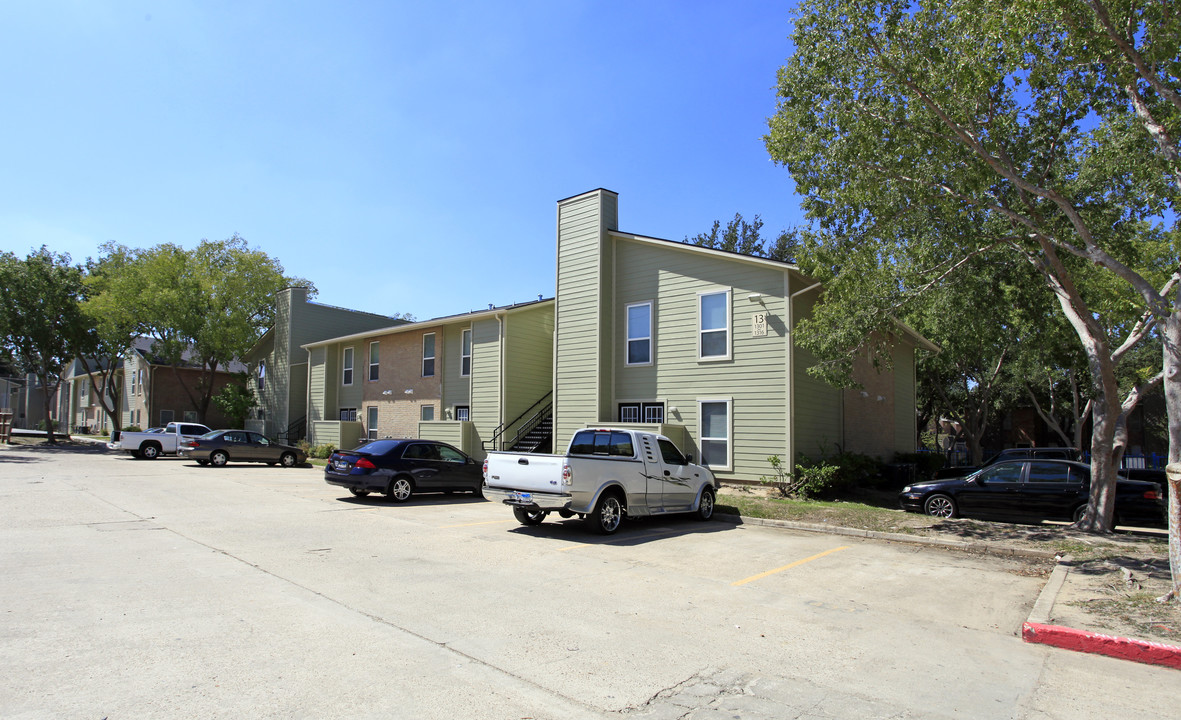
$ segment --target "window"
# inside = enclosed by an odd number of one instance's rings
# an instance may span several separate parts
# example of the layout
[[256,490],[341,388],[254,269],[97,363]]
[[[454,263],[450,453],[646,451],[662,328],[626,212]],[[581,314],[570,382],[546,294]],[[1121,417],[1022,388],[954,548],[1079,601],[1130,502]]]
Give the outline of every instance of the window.
[[194,423],[198,422],[198,413],[195,411],[188,410],[183,412],[183,422]]
[[434,405],[422,405],[420,411],[420,417],[422,421],[434,421]]
[[130,395],[137,395],[137,377],[138,373],[133,370],[131,373],[131,380]]
[[423,335],[422,377],[433,377],[435,373],[435,333],[428,333]]
[[174,410],[160,410],[160,424],[165,426],[170,423],[174,421]]
[[460,375],[463,377],[469,377],[471,373],[472,345],[472,332],[470,329],[462,330],[461,353],[461,368]]
[[369,348],[369,365],[368,378],[370,382],[379,380],[379,342],[371,342]]
[[265,387],[266,373],[266,365],[265,360],[260,360],[257,369],[257,389],[262,391]]
[[706,465],[716,469],[731,469],[730,419],[731,401],[727,400],[699,400],[699,433],[702,461]]
[[699,294],[699,360],[715,360],[728,359],[730,355],[729,311],[730,307],[730,290],[720,292]]
[[353,384],[354,350],[351,346],[343,349],[342,365],[343,369],[342,380],[342,385],[349,386]]
[[445,462],[462,464],[466,463],[466,456],[451,447],[442,445],[437,445],[436,449],[440,459]]
[[986,483],[1021,483],[1025,463],[1007,463],[996,465],[981,472],[979,479]]
[[470,406],[455,406],[454,411],[455,420],[465,422],[470,421]]
[[145,372],[143,368],[138,371],[138,392],[141,396],[144,391],[144,382]]
[[645,302],[627,305],[626,310],[627,352],[625,364],[629,366],[652,364],[652,302]]
[[1058,483],[1079,482],[1079,477],[1072,477],[1072,467],[1066,464],[1054,463],[1030,462],[1028,479],[1029,483]]
[[663,423],[665,419],[665,406],[663,402],[643,402],[641,403],[620,403],[619,408],[619,421],[623,423]]
[[569,450],[569,454],[602,455],[618,457],[634,457],[635,453],[630,434],[622,432],[585,430],[577,432]]
[[686,465],[687,461],[671,441],[658,438],[658,445],[665,465]]
[[367,407],[367,421],[366,425],[367,433],[367,439],[372,440],[376,440],[378,431],[377,429],[378,419],[378,407],[374,406]]
[[339,412],[339,417],[340,421],[355,422],[357,419],[357,408],[341,408]]

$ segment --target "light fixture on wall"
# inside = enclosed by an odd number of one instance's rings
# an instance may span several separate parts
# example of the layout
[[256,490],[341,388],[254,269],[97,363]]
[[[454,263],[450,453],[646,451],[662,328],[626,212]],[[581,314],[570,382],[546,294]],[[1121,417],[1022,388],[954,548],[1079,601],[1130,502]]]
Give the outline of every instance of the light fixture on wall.
[[385,390],[380,393],[384,396],[388,396],[393,394],[393,390]]
[[755,303],[763,303],[764,294],[760,293],[752,293],[747,296],[748,301]]
[[414,394],[414,390],[412,388],[408,388],[404,390],[404,394],[409,395],[410,395]]

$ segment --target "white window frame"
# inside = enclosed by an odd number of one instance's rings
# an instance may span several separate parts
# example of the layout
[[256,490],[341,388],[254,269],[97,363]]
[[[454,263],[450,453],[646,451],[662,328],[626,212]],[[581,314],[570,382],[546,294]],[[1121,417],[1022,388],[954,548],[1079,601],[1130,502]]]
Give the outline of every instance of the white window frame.
[[[452,416],[457,421],[461,421],[470,422],[470,418],[471,412],[470,405],[454,405],[452,411]],[[459,412],[462,408],[467,414],[467,420],[462,420],[459,416]]]
[[341,378],[342,386],[352,386],[354,379],[355,349],[352,346],[342,348],[342,374]]
[[366,406],[366,435],[368,440],[377,440],[377,429],[379,409],[376,405]]
[[257,380],[257,389],[261,391],[265,389],[266,379],[266,363],[265,359],[260,359],[259,362],[256,374]]
[[[357,414],[357,407],[340,407],[337,416],[340,422],[356,422]],[[351,415],[352,420],[345,420],[343,416],[347,414]]]
[[[434,377],[436,373],[435,363],[437,356],[437,340],[435,332],[424,333],[422,337],[422,362],[420,367],[421,373],[421,377]],[[431,355],[427,356],[426,341],[427,337],[432,337],[432,342]],[[431,374],[426,374],[426,364],[428,360],[431,361]]]
[[[727,288],[722,290],[699,291],[697,295],[697,334],[698,362],[706,362],[729,361],[732,356],[732,349],[733,333],[731,289]],[[703,301],[706,296],[725,295],[725,313],[726,323],[725,328],[712,328],[707,330],[702,327],[704,318],[702,310]],[[720,330],[726,332],[726,352],[722,355],[703,356],[702,351],[702,337],[707,332],[719,332]]]
[[138,394],[143,396],[144,392],[145,374],[145,370],[141,368],[137,371],[139,375]]
[[[435,420],[435,408],[433,404],[425,404],[420,406],[420,422],[431,422]],[[425,417],[429,410],[430,417]]]
[[[473,341],[472,336],[472,329],[468,328],[463,330],[461,334],[461,352],[460,377],[471,377]],[[466,364],[466,372],[463,372]]]
[[[367,376],[368,382],[375,382],[379,380],[380,374],[379,365],[380,367],[380,341],[374,341],[369,344],[368,372]],[[375,350],[377,354],[375,363]]]
[[[733,465],[734,440],[733,425],[733,397],[703,397],[697,399],[697,435],[700,452],[700,462],[705,465],[705,441],[726,441],[726,462],[725,466],[707,465],[711,470],[726,471],[732,471]],[[702,407],[706,404],[726,404],[726,438],[708,437],[704,436],[704,412]]]
[[[654,364],[655,351],[654,334],[653,330],[655,322],[654,317],[654,302],[649,300],[641,302],[626,304],[625,309],[624,325],[625,335],[624,359],[626,367],[639,367],[650,366]],[[631,338],[630,311],[632,307],[648,307],[648,320],[647,335],[643,337]],[[648,349],[649,353],[647,361],[634,363],[630,361],[630,344],[634,341],[644,341],[648,341]]]

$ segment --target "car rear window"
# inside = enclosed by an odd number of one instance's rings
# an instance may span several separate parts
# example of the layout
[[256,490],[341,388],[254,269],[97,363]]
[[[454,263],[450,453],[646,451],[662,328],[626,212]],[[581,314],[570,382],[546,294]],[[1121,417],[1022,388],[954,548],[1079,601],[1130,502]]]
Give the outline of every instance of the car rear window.
[[629,433],[585,430],[577,433],[570,447],[569,454],[596,455],[603,455],[629,458],[634,456],[634,448]]
[[376,455],[384,455],[397,448],[399,444],[399,441],[379,440],[378,441],[370,442],[356,448],[354,452],[361,452]]

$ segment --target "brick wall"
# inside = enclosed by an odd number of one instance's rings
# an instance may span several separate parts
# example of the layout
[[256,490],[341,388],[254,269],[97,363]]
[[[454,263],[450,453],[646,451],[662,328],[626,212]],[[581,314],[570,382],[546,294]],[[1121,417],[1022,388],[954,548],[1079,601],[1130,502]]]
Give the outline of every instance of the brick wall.
[[[416,437],[423,405],[434,406],[435,419],[441,419],[441,401],[444,349],[444,339],[441,327],[411,332],[393,334],[372,338],[379,344],[379,378],[375,381],[369,381],[369,340],[358,346],[357,374],[363,379],[363,404],[358,413],[358,421],[368,424],[368,407],[378,407],[377,437]],[[422,377],[423,336],[433,332],[435,337],[435,365],[433,377]]]
[[854,363],[853,378],[862,385],[861,389],[848,389],[843,391],[845,450],[869,455],[889,461],[893,459],[895,448],[895,395],[894,376],[892,372],[878,372],[863,352],[859,353]]

